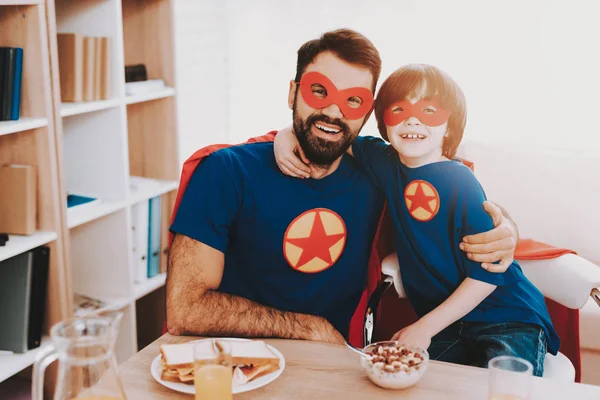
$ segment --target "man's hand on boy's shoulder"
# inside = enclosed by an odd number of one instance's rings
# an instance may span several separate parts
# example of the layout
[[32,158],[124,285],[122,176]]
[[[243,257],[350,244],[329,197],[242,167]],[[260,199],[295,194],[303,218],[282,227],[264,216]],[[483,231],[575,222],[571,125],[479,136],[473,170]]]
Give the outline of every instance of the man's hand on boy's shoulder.
[[518,239],[518,231],[516,226],[513,221],[506,216],[502,209],[493,203],[486,201],[483,206],[493,219],[494,229],[474,235],[465,236],[460,246],[461,250],[465,251],[469,259],[477,262],[481,262],[483,268],[491,272],[501,273],[505,272],[512,263],[514,259],[514,255]]

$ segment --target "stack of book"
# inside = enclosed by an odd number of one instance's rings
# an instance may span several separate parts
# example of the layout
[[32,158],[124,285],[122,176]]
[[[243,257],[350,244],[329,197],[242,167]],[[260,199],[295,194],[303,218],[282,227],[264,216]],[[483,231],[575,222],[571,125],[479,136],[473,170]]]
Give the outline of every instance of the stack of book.
[[66,102],[97,101],[109,99],[111,95],[110,87],[111,75],[111,39],[107,37],[92,37],[74,33],[59,33],[57,37],[61,93],[61,101]]
[[141,283],[148,279],[160,274],[161,229],[161,197],[157,196],[146,201],[143,201],[133,205],[132,210],[132,230],[133,240],[132,259],[134,282]]
[[21,92],[22,71],[23,59],[23,48],[4,47],[0,47],[0,121],[18,120],[20,116]]

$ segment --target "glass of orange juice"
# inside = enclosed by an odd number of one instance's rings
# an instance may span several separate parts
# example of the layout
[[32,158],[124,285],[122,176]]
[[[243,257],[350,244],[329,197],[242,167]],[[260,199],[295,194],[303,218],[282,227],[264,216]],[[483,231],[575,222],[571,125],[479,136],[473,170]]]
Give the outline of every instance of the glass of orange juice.
[[213,340],[213,347],[214,351],[212,355],[207,357],[207,353],[206,346],[200,345],[196,346],[194,350],[194,372],[195,400],[232,400],[232,374],[233,370],[231,352],[231,344],[226,341],[220,340]]
[[531,363],[524,359],[510,356],[499,356],[490,360],[488,365],[489,373],[489,400],[529,400],[533,378],[533,367]]

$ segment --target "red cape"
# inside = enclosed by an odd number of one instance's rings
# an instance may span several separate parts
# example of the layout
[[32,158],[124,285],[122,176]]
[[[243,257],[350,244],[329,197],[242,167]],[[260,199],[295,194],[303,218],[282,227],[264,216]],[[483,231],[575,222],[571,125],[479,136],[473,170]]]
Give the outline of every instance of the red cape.
[[[391,228],[387,214],[387,207],[384,206],[371,252],[368,270],[366,287],[350,324],[349,340],[354,346],[361,347],[363,342],[363,322],[369,296],[371,295],[381,280],[381,260],[393,251]],[[579,311],[567,308],[551,300],[546,299],[548,307],[555,328],[561,339],[561,346],[560,351],[572,361],[576,371],[576,382],[580,382],[581,370],[579,334]],[[406,299],[398,299],[393,290],[389,290],[381,302],[376,340],[387,340],[398,330],[416,321],[417,317]],[[528,239],[522,239],[517,246],[514,258],[526,260],[552,258],[568,253],[575,253],[571,250],[558,248]],[[173,221],[188,182],[198,164],[206,156],[213,152],[226,147],[231,147],[231,144],[218,144],[201,148],[187,159],[183,166],[177,195],[172,215]],[[265,135],[249,139],[246,143],[273,141],[277,131],[271,131]],[[169,247],[174,236],[169,233]],[[472,168],[472,163],[464,162]],[[384,319],[383,315],[392,316]]]

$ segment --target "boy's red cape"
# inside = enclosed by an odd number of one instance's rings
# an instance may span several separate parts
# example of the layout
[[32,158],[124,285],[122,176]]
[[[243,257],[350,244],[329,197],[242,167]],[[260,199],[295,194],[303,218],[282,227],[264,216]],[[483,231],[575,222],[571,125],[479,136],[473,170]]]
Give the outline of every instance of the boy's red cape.
[[[363,347],[363,329],[364,317],[369,297],[381,281],[381,260],[393,251],[391,227],[385,206],[384,206],[373,245],[368,268],[367,283],[361,299],[350,324],[349,340],[354,346]],[[580,348],[579,337],[579,311],[567,308],[547,298],[546,302],[555,328],[561,339],[560,351],[572,361],[576,371],[576,382],[580,382],[581,374]],[[417,317],[406,299],[399,299],[393,290],[388,290],[381,302],[377,329],[376,340],[387,340],[398,330],[416,321]],[[571,250],[558,248],[528,239],[520,239],[515,252],[515,259],[529,260],[553,258],[568,253],[576,253]],[[173,220],[188,182],[198,164],[206,156],[213,152],[226,147],[231,147],[231,144],[218,144],[201,148],[187,159],[183,166],[177,195],[172,216]],[[265,135],[249,139],[246,143],[265,142],[273,141],[277,131],[271,131]],[[174,236],[169,233],[169,247]],[[472,164],[465,160],[466,164],[473,168]]]

